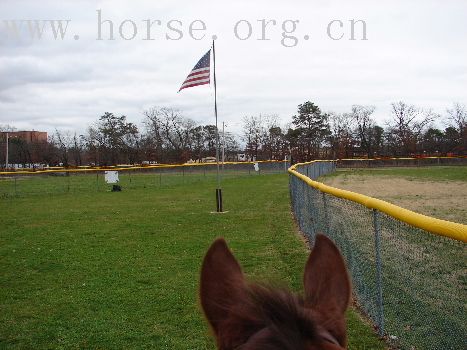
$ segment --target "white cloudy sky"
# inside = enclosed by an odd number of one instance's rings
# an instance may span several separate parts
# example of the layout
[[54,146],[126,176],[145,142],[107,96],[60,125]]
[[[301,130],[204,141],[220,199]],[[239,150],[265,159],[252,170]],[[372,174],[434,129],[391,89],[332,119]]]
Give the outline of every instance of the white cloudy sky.
[[[168,106],[181,109],[185,115],[201,123],[213,123],[213,87],[203,86],[176,93],[187,74],[198,60],[210,48],[212,35],[218,35],[216,45],[219,121],[225,121],[231,131],[240,132],[243,115],[278,114],[284,124],[289,122],[298,104],[308,100],[315,102],[325,111],[344,112],[350,110],[352,104],[376,105],[375,119],[382,124],[389,119],[390,103],[401,100],[442,113],[454,102],[467,103],[467,1],[434,1],[424,0],[402,1],[246,1],[170,1],[0,0],[0,124],[8,124],[19,129],[32,129],[53,132],[55,128],[82,132],[106,111],[125,115],[140,126],[143,119],[142,111],[151,106]],[[71,20],[64,40],[54,40],[50,27],[46,27],[42,40],[31,40],[25,25],[19,39],[7,35],[4,20],[47,20],[52,19]],[[98,32],[97,9],[102,10],[102,18],[113,21],[115,40],[96,40]],[[282,45],[282,23],[287,20],[300,20],[293,35],[299,39],[295,48]],[[350,19],[365,20],[368,40],[350,40]],[[123,41],[117,29],[124,20],[132,20],[138,27],[134,40]],[[246,19],[252,26],[251,39],[239,41],[234,34],[235,22]],[[198,18],[206,24],[205,38],[198,41],[189,37],[189,24]],[[167,41],[165,34],[175,38],[178,34],[167,29],[169,20],[182,21],[183,39]],[[344,28],[333,27],[333,36],[344,34],[342,40],[331,40],[327,35],[327,25],[333,20],[342,20]],[[146,19],[161,21],[162,25],[153,27],[154,40],[146,41]],[[268,27],[266,35],[270,40],[261,41],[261,19],[275,20],[278,25]],[[109,25],[103,24],[103,38],[109,38]],[[123,34],[131,36],[131,24],[127,21]]]

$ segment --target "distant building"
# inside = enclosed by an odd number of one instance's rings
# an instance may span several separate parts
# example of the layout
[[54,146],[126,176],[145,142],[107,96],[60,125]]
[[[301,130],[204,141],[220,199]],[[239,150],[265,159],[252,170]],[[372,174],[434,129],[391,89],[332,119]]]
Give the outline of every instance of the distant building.
[[[8,132],[9,138],[17,138],[22,140],[26,142],[27,143],[36,143],[47,142],[47,132],[35,131],[14,131],[12,132]],[[3,140],[6,136],[6,132],[1,132],[1,134]]]
[[256,161],[256,157],[254,156],[252,157],[246,154],[243,153],[239,154],[241,153],[237,154],[237,161],[241,162],[246,161],[250,162],[252,161]]
[[216,157],[204,157],[206,158],[202,158],[202,163],[211,163],[216,162],[217,158],[216,160]]
[[237,154],[237,161],[246,161],[247,159],[247,155],[245,154]]

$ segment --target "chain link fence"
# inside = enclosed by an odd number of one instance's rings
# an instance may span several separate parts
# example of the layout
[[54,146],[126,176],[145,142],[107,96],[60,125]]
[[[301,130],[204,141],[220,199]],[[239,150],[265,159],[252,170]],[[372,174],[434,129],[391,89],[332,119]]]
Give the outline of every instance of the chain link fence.
[[[353,284],[354,299],[363,312],[368,316],[379,332],[392,347],[403,349],[467,349],[467,291],[466,246],[464,242],[431,233],[403,222],[379,210],[369,208],[356,202],[326,193],[314,187],[290,171],[290,185],[292,208],[300,228],[312,245],[317,233],[325,233],[337,244],[344,256],[350,272]],[[314,162],[295,166],[295,171],[315,180],[321,175],[335,171],[336,162]],[[465,238],[467,234],[467,225],[454,224],[460,226]]]
[[[81,192],[93,192],[108,191],[113,187],[105,182],[105,171],[117,170],[119,174],[119,184],[123,189],[150,188],[165,188],[182,184],[194,184],[206,181],[215,183],[217,175],[217,168],[216,163],[200,164],[193,164],[119,168],[97,169],[59,169],[51,171],[19,172],[0,173],[0,198],[23,197],[35,195]],[[221,177],[225,179],[242,176],[255,176],[265,174],[286,173],[290,163],[283,161],[273,161],[269,162],[244,162],[220,164]]]

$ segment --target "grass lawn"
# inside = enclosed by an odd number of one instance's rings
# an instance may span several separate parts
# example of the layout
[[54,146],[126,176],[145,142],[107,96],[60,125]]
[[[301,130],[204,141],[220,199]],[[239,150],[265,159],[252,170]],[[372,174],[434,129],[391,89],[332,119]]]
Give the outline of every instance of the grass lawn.
[[[215,237],[224,235],[249,277],[282,281],[295,290],[301,290],[302,271],[308,253],[294,226],[290,212],[287,175],[281,174],[225,179],[223,193],[227,214],[210,214],[215,205],[214,182],[179,183],[170,187],[138,187],[118,193],[102,191],[81,191],[43,196],[7,197],[0,201],[0,348],[13,349],[123,349],[215,349],[198,305],[197,294],[200,265],[205,252]],[[355,312],[349,311],[349,349],[384,349],[383,345]]]
[[408,178],[420,180],[449,181],[467,181],[467,166],[434,166],[432,167],[402,167],[386,168],[350,169],[342,168],[333,173],[326,175],[326,177],[330,177],[352,175],[361,175],[388,176]]

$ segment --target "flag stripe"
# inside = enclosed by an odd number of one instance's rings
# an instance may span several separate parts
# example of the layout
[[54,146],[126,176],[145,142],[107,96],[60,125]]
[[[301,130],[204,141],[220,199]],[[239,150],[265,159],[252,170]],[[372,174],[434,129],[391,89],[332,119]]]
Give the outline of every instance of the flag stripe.
[[199,72],[191,74],[190,73],[187,77],[187,79],[192,78],[198,76],[208,76],[210,75],[210,71],[209,70],[207,71]]
[[203,73],[191,75],[187,77],[185,81],[189,80],[190,79],[194,79],[202,77],[209,77],[210,75],[210,73],[208,72],[204,73]]
[[201,74],[203,75],[198,75],[190,77],[189,79],[187,78],[184,83],[193,81],[202,79],[209,78],[210,76],[210,74]]
[[201,83],[198,83],[185,86],[180,88],[180,90],[184,90],[183,89],[197,86],[209,84],[209,82],[205,82]]
[[187,82],[182,85],[180,89],[181,90],[190,87],[192,87],[200,85],[208,84],[210,83],[210,79],[208,77],[207,79],[194,81],[192,82]]
[[205,82],[209,83],[210,82],[210,78],[208,77],[209,78],[194,80],[196,81],[184,82],[186,83],[182,84],[182,87],[188,85],[190,85],[198,83]]
[[197,86],[209,84],[209,82],[204,82],[202,83],[198,83],[184,86],[180,88],[180,91],[184,89]]
[[207,68],[203,68],[194,70],[192,70],[188,76],[189,78],[189,76],[199,74],[208,72],[207,73],[211,72],[210,71],[210,69],[208,66]]
[[182,84],[179,90],[180,91],[183,89],[187,88],[201,85],[210,84],[210,49],[198,62],[188,75],[184,82]]
[[209,81],[210,79],[210,77],[208,76],[206,77],[205,77],[197,79],[188,80],[183,83],[182,86],[186,84],[190,84],[195,83],[199,81]]

